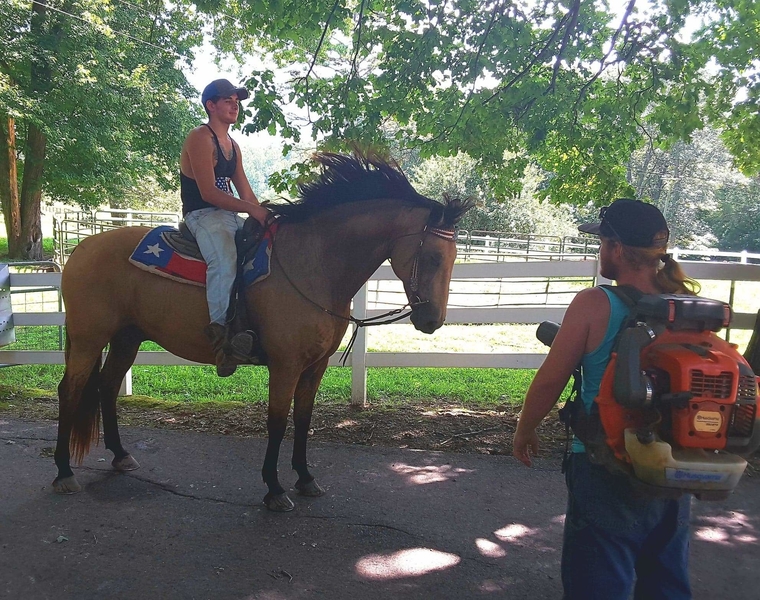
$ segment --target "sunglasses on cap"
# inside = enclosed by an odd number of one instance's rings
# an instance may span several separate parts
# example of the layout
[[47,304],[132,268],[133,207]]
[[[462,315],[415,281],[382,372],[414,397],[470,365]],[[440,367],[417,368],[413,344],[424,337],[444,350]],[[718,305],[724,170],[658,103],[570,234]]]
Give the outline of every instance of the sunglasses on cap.
[[622,240],[622,238],[612,225],[609,219],[605,219],[609,206],[605,206],[600,209],[599,213],[600,227],[600,234],[603,226],[609,229],[618,240]]

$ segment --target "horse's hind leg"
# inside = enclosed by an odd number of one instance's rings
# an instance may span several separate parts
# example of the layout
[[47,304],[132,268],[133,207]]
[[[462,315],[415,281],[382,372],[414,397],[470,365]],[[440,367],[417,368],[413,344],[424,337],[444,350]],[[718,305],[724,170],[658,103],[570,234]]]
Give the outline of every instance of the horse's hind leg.
[[140,344],[145,338],[144,334],[136,327],[129,327],[119,331],[112,339],[106,361],[101,372],[101,393],[100,397],[103,426],[104,444],[107,449],[113,452],[114,456],[112,465],[116,470],[127,471],[139,468],[139,464],[122,446],[118,429],[116,407],[116,402],[121,382],[135,360]]
[[58,433],[54,459],[59,473],[53,482],[53,488],[56,492],[69,494],[78,492],[82,489],[75,477],[70,465],[72,445],[74,450],[75,458],[80,461],[89,448],[90,443],[93,437],[97,439],[99,415],[99,390],[100,348],[85,349],[73,346],[67,336],[66,365],[64,375],[58,387],[59,407]]
[[314,365],[302,373],[295,390],[293,415],[294,425],[294,440],[292,460],[292,468],[298,473],[298,479],[295,486],[300,495],[311,497],[322,496],[325,492],[308,470],[306,453],[308,434],[310,427],[316,393],[328,363],[329,356]]

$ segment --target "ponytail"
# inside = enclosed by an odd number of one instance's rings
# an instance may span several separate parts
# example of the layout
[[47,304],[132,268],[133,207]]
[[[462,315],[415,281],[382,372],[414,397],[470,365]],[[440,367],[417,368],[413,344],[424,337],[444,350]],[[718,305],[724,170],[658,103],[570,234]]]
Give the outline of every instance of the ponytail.
[[697,295],[701,289],[701,285],[695,280],[687,276],[683,271],[680,265],[667,251],[667,241],[660,245],[642,248],[622,244],[622,255],[624,260],[633,268],[637,270],[644,269],[656,269],[656,283],[663,293]]
[[664,293],[673,293],[693,295],[697,295],[701,289],[701,285],[695,280],[687,276],[683,271],[679,263],[669,253],[660,255],[660,260],[663,264],[658,270],[656,276],[657,283]]

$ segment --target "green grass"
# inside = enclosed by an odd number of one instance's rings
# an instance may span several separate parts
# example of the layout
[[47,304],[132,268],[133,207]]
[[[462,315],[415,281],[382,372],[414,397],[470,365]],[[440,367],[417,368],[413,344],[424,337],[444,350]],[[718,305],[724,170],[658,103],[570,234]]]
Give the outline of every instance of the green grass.
[[[405,400],[432,401],[437,400],[488,406],[492,405],[521,403],[534,374],[534,370],[514,369],[437,368],[369,368],[367,379],[367,397],[370,402],[394,403]],[[267,398],[268,372],[262,367],[242,367],[230,378],[217,378],[214,367],[174,366],[134,366],[133,371],[133,393],[179,402],[236,401],[260,402]],[[420,334],[409,325],[394,325],[372,329],[368,333],[368,346],[371,351],[397,351],[401,346],[406,351],[463,352],[542,352],[541,345],[535,339],[534,326],[484,325],[449,325],[433,336]],[[37,388],[54,394],[63,372],[63,367],[56,365],[26,365],[0,369],[0,383],[16,388]],[[17,327],[16,332],[17,342],[5,348],[11,350],[59,350],[59,327]],[[351,373],[349,368],[336,367],[327,369],[317,396],[317,401],[332,402],[349,402],[351,393]],[[154,343],[146,342],[141,345],[142,351],[154,351],[162,349]]]
[[[536,371],[523,369],[423,368],[369,368],[368,372],[367,389],[368,401],[375,403],[390,403],[406,401],[441,401],[486,406],[521,403]],[[266,402],[268,375],[266,369],[259,367],[242,367],[233,375],[227,378],[218,378],[213,367],[167,366],[134,366],[133,371],[133,393],[171,401],[190,402],[229,401]],[[0,369],[0,397],[3,389],[35,389],[54,395],[63,372],[62,365],[23,365]],[[317,396],[317,402],[349,402],[351,393],[350,368],[332,367],[327,370]]]
[[2,348],[5,350],[37,350],[42,351],[63,349],[63,329],[55,326],[19,326],[15,328],[16,342]]

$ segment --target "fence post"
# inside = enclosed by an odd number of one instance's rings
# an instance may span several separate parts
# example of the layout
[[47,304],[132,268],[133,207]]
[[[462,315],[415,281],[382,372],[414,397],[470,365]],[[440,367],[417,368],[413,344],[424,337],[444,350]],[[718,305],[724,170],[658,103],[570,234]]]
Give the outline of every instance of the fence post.
[[602,276],[600,269],[601,267],[601,262],[598,255],[594,259],[596,262],[596,270],[597,272],[595,285],[611,285],[612,281]]
[[9,266],[6,264],[0,264],[0,347],[11,344],[16,340],[15,334],[12,303],[11,299],[10,276]]
[[130,368],[125,375],[120,387],[118,394],[118,396],[130,396],[133,394],[132,389],[132,369]]
[[[366,354],[367,350],[366,331],[366,327],[359,327],[357,334],[351,353],[351,406],[366,406],[366,382],[367,378],[366,365]],[[365,283],[353,299],[353,316],[359,319],[366,319],[367,309],[368,283]]]

